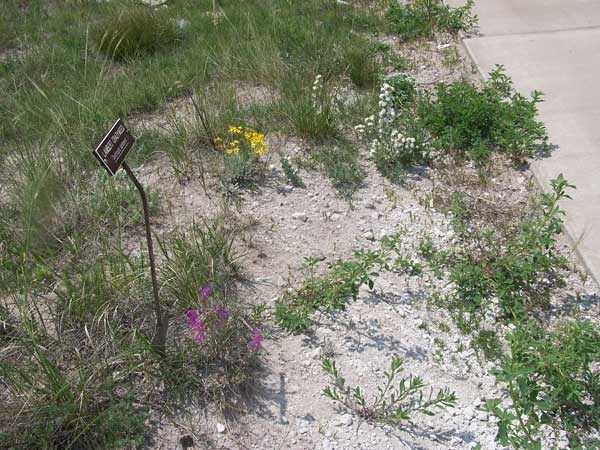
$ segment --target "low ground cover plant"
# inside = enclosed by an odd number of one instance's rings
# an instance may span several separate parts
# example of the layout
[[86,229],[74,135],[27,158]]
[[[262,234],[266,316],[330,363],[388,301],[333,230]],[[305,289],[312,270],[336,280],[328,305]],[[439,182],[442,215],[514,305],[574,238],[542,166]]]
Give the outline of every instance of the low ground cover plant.
[[566,430],[570,448],[595,448],[600,442],[592,437],[600,426],[598,406],[600,397],[600,375],[592,368],[600,359],[600,329],[589,322],[575,321],[564,323],[551,333],[532,321],[521,324],[508,337],[511,352],[504,357],[496,372],[497,379],[507,385],[510,401],[509,405],[504,407],[500,399],[488,399],[484,408],[499,418],[497,440],[503,445],[510,445],[514,448],[542,449],[541,425],[550,425],[557,430]]
[[223,157],[224,165],[221,181],[227,191],[237,188],[241,188],[250,186],[258,180],[264,171],[264,168],[260,158],[265,152],[266,148],[265,139],[265,135],[251,128],[237,125],[230,125],[223,136],[215,136],[214,141],[216,148],[224,153]]
[[400,35],[403,39],[408,40],[423,38],[430,38],[436,33],[449,33],[470,32],[477,25],[477,17],[472,14],[473,0],[469,0],[464,6],[456,8],[445,5],[442,0],[410,0],[406,2],[391,2],[386,17],[391,23],[390,27],[392,31]]
[[377,268],[383,268],[386,263],[381,253],[370,251],[356,251],[354,260],[346,261],[341,260],[333,263],[326,274],[322,276],[316,276],[315,269],[319,261],[312,258],[308,258],[305,268],[309,274],[308,278],[299,289],[287,293],[276,302],[275,315],[278,324],[288,331],[295,332],[302,332],[307,330],[312,323],[311,315],[318,310],[325,312],[345,309],[346,303],[351,299],[356,300],[360,287],[364,285],[370,289],[374,288],[374,280],[378,275]]
[[359,386],[352,388],[348,386],[334,360],[326,359],[322,361],[322,370],[330,376],[330,385],[323,390],[323,395],[329,398],[338,405],[356,414],[366,421],[397,426],[403,422],[411,419],[414,414],[434,415],[437,410],[456,406],[456,395],[448,389],[440,389],[434,396],[433,389],[426,395],[426,387],[422,379],[416,376],[403,377],[398,380],[398,376],[403,370],[403,361],[399,356],[394,355],[389,370],[384,373],[385,379],[382,385],[378,387],[378,392],[371,401],[365,395],[363,389]]
[[544,125],[537,118],[537,105],[541,100],[541,93],[535,92],[528,98],[512,90],[512,82],[501,66],[489,74],[489,78],[482,89],[467,81],[457,81],[438,84],[432,92],[417,90],[414,81],[405,76],[398,76],[385,81],[380,88],[378,110],[354,128],[359,140],[368,146],[370,156],[381,173],[395,182],[402,181],[407,171],[416,165],[429,163],[435,158],[450,156],[458,160],[471,160],[482,166],[489,162],[493,153],[505,154],[517,165],[523,164],[525,160],[545,151],[548,139]]

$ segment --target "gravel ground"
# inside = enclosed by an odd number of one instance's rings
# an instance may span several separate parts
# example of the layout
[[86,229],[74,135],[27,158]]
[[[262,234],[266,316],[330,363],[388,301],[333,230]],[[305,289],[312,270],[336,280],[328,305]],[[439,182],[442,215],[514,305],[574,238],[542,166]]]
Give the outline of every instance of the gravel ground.
[[[374,291],[361,290],[360,297],[344,311],[333,315],[317,314],[312,332],[304,335],[287,335],[274,326],[265,344],[264,368],[256,377],[255,396],[239,406],[239,413],[225,417],[216,411],[194,410],[167,418],[155,416],[151,421],[156,428],[153,449],[198,448],[245,449],[468,449],[479,443],[483,449],[495,449],[496,421],[480,408],[486,398],[506,398],[506,394],[489,371],[494,367],[471,348],[470,337],[459,333],[446,310],[435,307],[428,300],[434,292],[448,293],[453,286],[426,273],[414,277],[387,272],[377,279]],[[317,256],[326,263],[351,256],[354,248],[378,249],[381,236],[403,230],[406,249],[416,248],[423,236],[431,236],[438,248],[448,249],[458,243],[447,218],[433,207],[433,186],[448,181],[447,172],[430,169],[412,177],[404,188],[390,183],[379,174],[364,155],[362,163],[368,177],[351,204],[339,197],[323,173],[300,171],[307,189],[289,187],[279,165],[279,155],[295,156],[304,154],[311,148],[308,144],[290,136],[270,135],[266,181],[254,192],[245,193],[239,211],[235,213],[237,220],[253,225],[242,235],[237,248],[243,256],[242,267],[249,282],[241,288],[250,302],[264,302],[270,307],[288,289],[298,286],[303,278],[304,257]],[[431,389],[450,388],[458,398],[457,406],[431,417],[416,415],[400,429],[368,423],[340,409],[320,394],[329,381],[319,362],[324,355],[333,356],[350,386],[360,385],[372,397],[395,353],[404,359],[405,375],[419,375]],[[198,179],[178,180],[167,162],[159,158],[141,168],[140,177],[146,185],[159,191],[168,202],[162,214],[153,221],[159,235],[212,214],[223,204],[214,180],[208,179],[207,195]],[[568,244],[561,236],[558,251],[570,258],[572,270],[565,272],[566,287],[554,290],[550,309],[544,313],[549,324],[569,316],[596,320],[599,315],[598,289],[573,258]],[[532,186],[530,172],[500,164],[487,185],[464,183],[459,187],[478,201],[496,205],[496,210],[518,214],[528,207]],[[413,74],[422,87],[463,76],[474,76],[464,60],[452,68],[444,66],[440,53],[449,43],[438,42],[410,50]],[[548,429],[545,444],[565,447],[564,436],[556,436]],[[191,111],[182,99],[167,107],[181,111]],[[463,180],[477,177],[472,168],[462,168]],[[158,121],[147,115],[139,120],[147,127]],[[252,98],[252,87],[244,85],[245,98]]]

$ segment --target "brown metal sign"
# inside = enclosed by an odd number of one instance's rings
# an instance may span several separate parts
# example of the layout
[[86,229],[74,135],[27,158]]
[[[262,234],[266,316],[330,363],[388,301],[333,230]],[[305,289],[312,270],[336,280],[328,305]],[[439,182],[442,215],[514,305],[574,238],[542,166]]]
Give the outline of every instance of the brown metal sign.
[[111,176],[115,175],[135,141],[134,137],[128,131],[121,119],[118,119],[109,131],[98,145],[93,151],[94,155],[105,168]]

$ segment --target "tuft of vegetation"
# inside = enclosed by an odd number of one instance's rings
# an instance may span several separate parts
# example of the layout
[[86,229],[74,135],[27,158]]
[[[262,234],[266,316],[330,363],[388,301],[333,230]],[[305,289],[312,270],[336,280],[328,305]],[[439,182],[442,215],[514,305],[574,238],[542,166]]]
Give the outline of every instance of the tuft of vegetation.
[[477,25],[477,16],[472,15],[473,0],[468,0],[464,6],[455,8],[445,5],[442,0],[410,0],[406,2],[391,2],[386,16],[389,21],[392,32],[396,33],[405,40],[424,39],[433,37],[435,33],[447,33],[454,34],[471,31]]
[[548,139],[544,125],[536,119],[537,113],[537,105],[541,100],[541,92],[533,91],[531,99],[513,92],[511,79],[505,74],[502,67],[498,66],[490,75],[483,88],[479,90],[471,83],[464,81],[438,84],[433,94],[424,96],[417,108],[420,119],[433,138],[433,145],[438,151],[453,153],[460,157],[466,157],[479,163],[487,162],[492,152],[506,153],[517,165],[546,149]]
[[281,166],[283,171],[286,178],[293,186],[301,188],[305,188],[306,187],[299,174],[298,169],[293,167],[288,158],[283,155],[280,159]]
[[363,184],[365,174],[358,160],[358,149],[346,142],[339,142],[335,144],[323,146],[314,156],[317,161],[322,164],[326,173],[332,184],[342,198],[350,200]]
[[531,322],[520,325],[507,337],[510,344],[510,354],[504,357],[496,372],[497,379],[507,385],[510,401],[508,407],[503,407],[500,399],[488,399],[484,408],[499,419],[497,440],[503,445],[510,445],[514,448],[531,449],[542,449],[540,430],[541,425],[550,425],[557,429],[565,429],[568,434],[570,448],[595,448],[600,442],[591,436],[600,429],[600,376],[592,367],[600,358],[600,329],[589,322],[574,321],[561,325],[557,330],[550,332]]
[[106,17],[96,25],[92,37],[98,49],[115,60],[125,60],[152,54],[160,50],[173,46],[180,38],[176,24],[165,14],[148,7],[136,6],[112,14]]
[[377,423],[398,426],[403,422],[411,419],[414,414],[435,415],[435,410],[456,406],[456,394],[446,389],[440,389],[434,396],[433,389],[425,396],[425,385],[422,379],[416,376],[403,377],[397,381],[398,376],[403,370],[403,360],[398,356],[394,354],[389,371],[384,372],[385,381],[378,389],[378,394],[369,402],[360,386],[349,388],[337,367],[335,361],[328,359],[322,360],[322,370],[330,376],[330,385],[323,390],[323,395],[367,421]]
[[373,270],[376,266],[384,267],[386,263],[380,252],[366,251],[355,251],[355,259],[351,261],[338,261],[332,264],[327,274],[323,276],[316,276],[315,269],[319,261],[313,258],[308,258],[304,267],[309,273],[309,277],[301,287],[277,300],[275,311],[275,316],[278,324],[287,330],[293,332],[302,332],[307,330],[312,323],[310,316],[317,310],[328,312],[345,309],[346,303],[351,299],[356,300],[360,287],[365,284],[371,290],[374,286],[374,280],[379,274]]

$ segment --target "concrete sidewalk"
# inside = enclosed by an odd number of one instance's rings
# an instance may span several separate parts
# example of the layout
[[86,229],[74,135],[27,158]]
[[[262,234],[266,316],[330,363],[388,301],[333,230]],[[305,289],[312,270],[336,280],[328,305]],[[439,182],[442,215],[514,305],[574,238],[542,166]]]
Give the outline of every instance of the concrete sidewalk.
[[[567,214],[565,230],[576,246],[579,256],[596,282],[600,284],[600,0],[476,0],[475,13],[479,16],[480,36],[464,39],[464,45],[484,77],[498,64],[502,64],[512,78],[516,89],[525,94],[537,89],[543,92],[545,101],[540,106],[540,117],[547,126],[551,143],[558,146],[551,156],[532,163],[532,170],[541,186],[547,188],[549,180],[562,173],[569,182],[578,188],[569,193],[573,199],[565,201],[562,205]],[[466,3],[461,0],[448,0],[448,4],[456,6]]]

